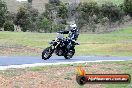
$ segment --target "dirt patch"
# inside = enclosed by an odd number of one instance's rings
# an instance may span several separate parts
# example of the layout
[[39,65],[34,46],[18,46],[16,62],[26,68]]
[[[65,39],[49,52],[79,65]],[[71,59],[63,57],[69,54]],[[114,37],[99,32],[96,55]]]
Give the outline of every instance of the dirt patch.
[[[34,70],[29,68],[30,69],[22,69],[23,70],[16,69],[15,70],[16,75],[11,76],[7,76],[2,74],[0,76],[0,88],[80,88],[76,81],[76,70],[77,66],[70,65],[72,66],[57,66],[41,67],[37,67],[41,69],[38,69],[34,68]],[[101,74],[117,74],[121,73],[120,74],[125,72],[124,70],[118,69],[123,65],[109,64],[91,64],[93,65],[85,64],[87,65],[83,66],[83,69],[85,69],[87,73],[91,73],[96,74],[94,73]],[[105,88],[104,85],[105,84],[87,84],[82,87],[83,88]],[[15,71],[14,70],[9,70],[8,73],[13,74],[11,73]],[[25,72],[21,74],[20,74],[19,70],[20,71],[22,72],[22,70]],[[131,66],[131,64],[128,64],[128,66]],[[17,75],[17,70],[18,72],[19,75]]]

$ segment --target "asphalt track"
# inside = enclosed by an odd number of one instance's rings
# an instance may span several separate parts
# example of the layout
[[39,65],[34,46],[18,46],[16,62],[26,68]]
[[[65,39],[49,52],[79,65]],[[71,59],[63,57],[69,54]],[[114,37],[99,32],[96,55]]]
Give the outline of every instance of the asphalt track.
[[71,59],[67,60],[64,59],[64,57],[56,56],[52,56],[50,59],[46,60],[41,59],[41,57],[37,57],[36,55],[36,57],[26,56],[0,56],[0,71],[1,69],[12,68],[22,68],[26,67],[41,66],[47,65],[62,64],[67,64],[80,63],[91,62],[95,62],[110,61],[119,61],[132,60],[132,57],[118,57],[102,56],[75,56]]

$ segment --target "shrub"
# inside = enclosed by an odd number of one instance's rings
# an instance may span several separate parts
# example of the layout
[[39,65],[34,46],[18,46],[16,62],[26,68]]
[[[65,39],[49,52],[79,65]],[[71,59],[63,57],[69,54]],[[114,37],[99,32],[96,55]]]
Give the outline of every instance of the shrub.
[[60,16],[63,20],[64,19],[68,17],[68,9],[65,4],[61,3],[58,7],[58,13],[57,11],[59,18]]
[[52,32],[61,31],[59,30],[64,30],[66,26],[65,24],[53,24],[52,27],[53,25],[52,30]]
[[12,22],[8,21],[4,23],[3,28],[4,26],[4,31],[14,31],[15,29],[14,28],[14,24]]
[[26,32],[28,29],[31,22],[30,21],[30,17],[29,19],[30,16],[28,12],[27,14],[27,9],[25,7],[21,7],[16,15],[15,24],[20,26],[21,27],[23,32]]
[[37,24],[37,25],[39,29],[38,31],[40,31],[51,32],[51,30],[52,24],[50,20],[46,18],[41,19],[43,20],[40,19]]
[[[87,2],[89,3],[86,2],[84,3],[80,3],[78,7],[77,8],[78,16],[78,20],[76,20],[76,24],[77,23],[79,28],[82,29],[84,25],[85,27],[86,25],[90,27],[93,32],[95,32],[95,25],[98,21],[98,17],[100,12],[100,8],[96,2]],[[92,18],[92,22],[91,20]],[[87,30],[86,28],[85,30]]]
[[117,5],[110,2],[106,2],[108,3],[102,4],[101,11],[101,15],[108,18],[111,22],[113,22],[119,20],[123,17],[124,13]]
[[79,18],[81,19],[76,20],[76,22],[80,30],[85,24],[87,24],[86,20]]
[[[33,7],[29,4],[27,4],[22,7],[20,7],[18,13],[16,15],[15,21],[14,22],[15,24],[20,26],[21,27],[23,32],[27,31],[28,30],[33,31],[37,29],[32,28],[35,26],[33,26],[37,19],[38,15],[38,11],[36,9],[32,8]],[[32,29],[34,30],[31,30]]]
[[119,6],[124,10],[124,11],[126,14],[131,16],[132,18],[132,0],[124,0],[124,3]]
[[88,21],[89,17],[90,17],[94,15],[98,15],[99,13],[99,7],[97,3],[95,2],[88,2],[90,3],[85,2],[84,3],[80,3],[78,7],[77,6],[77,11],[81,14],[82,18],[86,20],[87,19]]
[[5,2],[1,0],[0,1],[0,29],[2,27],[6,19],[5,14],[6,16],[7,10],[7,6]]
[[9,10],[6,14],[6,20],[14,21],[15,19],[16,13],[13,12],[9,12]]

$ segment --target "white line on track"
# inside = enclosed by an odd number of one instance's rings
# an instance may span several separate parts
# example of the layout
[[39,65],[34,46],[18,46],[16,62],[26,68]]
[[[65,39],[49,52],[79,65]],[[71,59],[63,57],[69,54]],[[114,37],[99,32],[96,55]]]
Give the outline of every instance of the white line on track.
[[97,60],[95,61],[83,61],[69,62],[65,62],[51,63],[41,63],[29,64],[15,65],[4,66],[0,66],[0,70],[5,70],[13,68],[23,68],[32,67],[41,66],[54,65],[68,64],[75,64],[82,63],[95,62],[102,62],[115,61],[126,61],[124,60]]

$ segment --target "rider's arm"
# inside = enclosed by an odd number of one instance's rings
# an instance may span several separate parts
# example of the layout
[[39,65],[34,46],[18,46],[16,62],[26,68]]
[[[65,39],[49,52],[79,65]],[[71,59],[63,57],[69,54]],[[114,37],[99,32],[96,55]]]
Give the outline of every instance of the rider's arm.
[[58,31],[58,33],[63,34],[68,34],[70,32],[68,31]]
[[64,31],[64,34],[68,34],[70,32],[68,31]]

